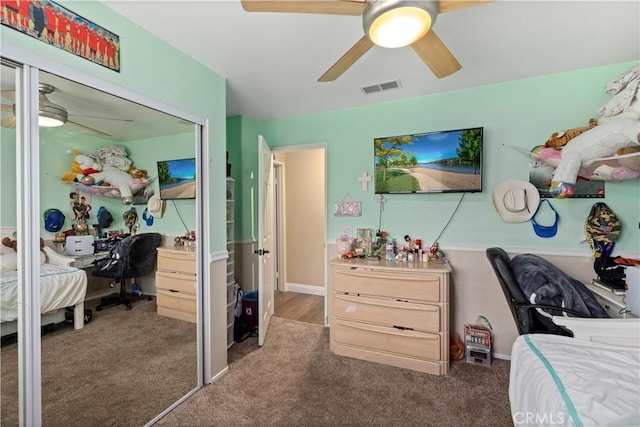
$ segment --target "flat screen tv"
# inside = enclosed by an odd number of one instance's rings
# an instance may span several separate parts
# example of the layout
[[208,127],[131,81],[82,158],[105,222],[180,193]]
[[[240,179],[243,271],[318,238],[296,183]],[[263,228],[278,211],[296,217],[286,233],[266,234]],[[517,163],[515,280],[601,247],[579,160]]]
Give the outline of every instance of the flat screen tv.
[[158,177],[160,192],[160,198],[164,200],[187,199],[194,199],[196,196],[196,158],[187,158],[185,159],[166,160],[157,162]]
[[483,127],[472,128],[385,137],[374,139],[375,173],[374,185],[376,194],[392,194],[417,193],[421,194],[440,193],[482,192]]

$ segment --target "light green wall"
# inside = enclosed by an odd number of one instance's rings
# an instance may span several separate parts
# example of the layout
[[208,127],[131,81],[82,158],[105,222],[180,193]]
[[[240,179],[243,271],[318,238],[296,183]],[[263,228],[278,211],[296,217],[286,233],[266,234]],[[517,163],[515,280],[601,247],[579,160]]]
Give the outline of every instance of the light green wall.
[[[255,186],[257,179],[258,147],[257,143],[258,133],[258,122],[243,116],[234,116],[227,119],[227,147],[232,168],[231,176],[236,180],[235,211],[235,240],[243,240],[256,238],[257,230],[257,215],[251,211],[257,207],[257,190]],[[253,191],[253,203],[252,200],[252,189]]]
[[[209,248],[213,251],[226,250],[225,205],[224,201],[225,187],[225,83],[224,78],[144,30],[99,2],[91,1],[58,1],[64,6],[120,36],[121,52],[121,69],[119,73],[48,45],[4,26],[0,27],[0,38],[2,45],[9,44],[35,54],[76,69],[81,72],[112,83],[209,120],[209,154],[208,165],[210,173],[209,194],[211,202],[209,223],[211,240]],[[5,226],[5,218],[10,219],[5,213],[4,202],[0,216]],[[3,143],[3,161],[5,156]]]
[[[554,238],[544,239],[535,236],[530,223],[510,224],[503,223],[492,206],[492,189],[497,183],[507,179],[528,179],[529,158],[511,147],[530,149],[545,142],[552,132],[586,125],[590,117],[597,117],[595,111],[608,97],[603,90],[605,85],[634,63],[622,63],[603,67],[438,94],[294,118],[261,122],[256,130],[265,136],[272,148],[322,142],[327,144],[328,168],[328,235],[330,240],[339,236],[342,226],[378,228],[379,209],[373,190],[362,192],[357,177],[363,172],[373,175],[373,138],[382,136],[484,126],[484,189],[482,193],[467,194],[457,214],[439,240],[442,246],[463,246],[484,248],[495,245],[514,247],[583,250],[588,253],[587,247],[579,243],[587,214],[596,199],[551,199],[561,218],[559,232]],[[397,238],[406,234],[431,242],[437,237],[456,208],[461,195],[445,194],[427,195],[387,195],[381,227]],[[639,251],[640,188],[638,179],[619,183],[607,183],[605,201],[622,219],[624,230],[615,248],[619,251]],[[334,202],[341,200],[347,191],[357,200],[362,202],[363,216],[355,218],[334,217],[331,210]],[[250,153],[258,152],[255,138]],[[257,157],[250,170],[256,172]],[[248,175],[248,169],[242,176],[243,181]]]

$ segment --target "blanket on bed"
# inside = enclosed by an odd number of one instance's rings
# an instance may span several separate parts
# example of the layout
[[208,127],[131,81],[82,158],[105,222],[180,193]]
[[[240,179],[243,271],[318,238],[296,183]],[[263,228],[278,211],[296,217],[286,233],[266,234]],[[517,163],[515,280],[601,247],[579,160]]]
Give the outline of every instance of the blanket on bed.
[[[545,304],[563,307],[581,313],[586,317],[605,318],[609,317],[605,310],[600,306],[595,298],[585,285],[569,276],[545,259],[532,254],[523,254],[515,256],[512,260],[512,266],[517,282],[531,303]],[[553,315],[563,315],[562,311],[554,310],[544,310]]]

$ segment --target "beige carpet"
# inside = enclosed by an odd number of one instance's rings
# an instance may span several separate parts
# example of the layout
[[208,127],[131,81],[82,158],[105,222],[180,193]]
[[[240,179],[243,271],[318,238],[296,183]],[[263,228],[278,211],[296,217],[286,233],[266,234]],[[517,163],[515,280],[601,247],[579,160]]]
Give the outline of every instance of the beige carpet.
[[[196,328],[194,324],[156,315],[156,301],[141,300],[133,303],[133,309],[127,312],[123,306],[106,308],[100,312],[93,311],[94,319],[81,330],[73,330],[70,325],[42,337],[43,421],[45,426],[142,426],[196,386]],[[12,344],[2,347],[0,359],[1,379],[0,385],[1,411],[0,426],[18,426],[17,346]]]
[[454,362],[448,376],[435,376],[334,355],[328,348],[329,330],[323,327],[274,317],[264,347],[257,348],[255,337],[234,346],[230,354],[229,373],[213,384],[203,388],[161,420],[157,425],[176,426],[236,426],[240,425],[285,426],[512,426],[507,396],[509,362],[497,360],[488,368],[460,362]]

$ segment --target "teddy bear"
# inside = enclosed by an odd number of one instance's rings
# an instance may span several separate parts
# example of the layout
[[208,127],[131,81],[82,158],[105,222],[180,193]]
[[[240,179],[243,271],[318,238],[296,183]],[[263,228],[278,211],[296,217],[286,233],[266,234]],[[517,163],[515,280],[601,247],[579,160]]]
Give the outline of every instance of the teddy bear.
[[640,146],[640,101],[638,103],[640,75],[637,71],[639,66],[634,66],[606,86],[606,91],[610,94],[615,93],[613,98],[596,111],[601,115],[597,126],[582,133],[571,140],[562,148],[560,161],[554,173],[550,187],[550,192],[553,197],[564,198],[572,196],[575,189],[575,183],[580,169],[584,164],[599,158],[613,156],[618,149]]
[[588,127],[582,127],[570,129],[564,131],[559,133],[555,132],[551,135],[549,139],[545,142],[544,146],[556,149],[561,149],[565,145],[572,139],[581,134],[597,126],[597,120],[592,118],[589,121]]
[[94,157],[83,154],[75,150],[68,150],[67,153],[73,155],[74,159],[72,163],[71,170],[60,179],[65,182],[74,182],[79,181],[78,176],[82,177],[82,176],[97,172],[101,170],[102,166]]
[[[4,237],[1,242],[3,246],[8,247],[12,249],[17,252],[18,243],[16,239],[12,239],[9,237]],[[40,249],[41,251],[44,247],[44,241],[41,237],[40,240]]]

